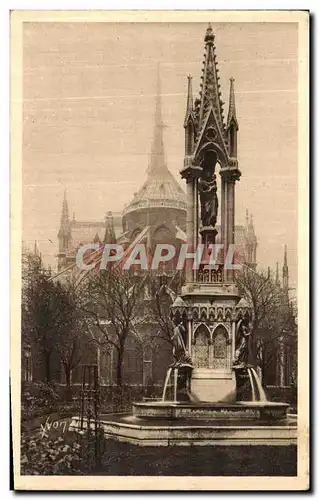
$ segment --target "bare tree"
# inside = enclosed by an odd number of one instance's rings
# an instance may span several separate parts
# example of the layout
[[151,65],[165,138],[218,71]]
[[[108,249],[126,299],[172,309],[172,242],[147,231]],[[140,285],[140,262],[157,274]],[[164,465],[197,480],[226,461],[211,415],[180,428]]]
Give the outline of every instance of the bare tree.
[[261,368],[263,380],[266,371],[271,362],[273,357],[277,355],[277,350],[286,347],[290,342],[293,347],[296,337],[296,311],[292,308],[287,295],[283,291],[275,281],[272,274],[268,272],[257,272],[250,268],[246,267],[240,272],[236,272],[235,281],[241,295],[245,297],[251,307],[252,315],[252,327],[253,331],[252,340],[252,358],[249,362],[256,363]]
[[121,388],[123,379],[123,364],[126,342],[129,335],[134,333],[137,326],[137,318],[141,317],[141,321],[146,321],[141,316],[140,311],[143,301],[145,278],[140,274],[129,271],[123,270],[119,267],[114,266],[103,270],[92,271],[83,288],[81,294],[81,300],[79,306],[84,316],[87,328],[91,335],[92,340],[102,347],[107,346],[114,349],[117,354],[116,365],[116,375],[117,385]]
[[22,338],[27,340],[32,346],[37,355],[42,356],[44,363],[45,378],[47,382],[52,382],[51,363],[53,353],[59,352],[62,343],[73,326],[76,311],[76,307],[67,290],[63,288],[60,282],[55,282],[51,280],[51,273],[43,266],[40,255],[29,254],[23,255],[22,300]]

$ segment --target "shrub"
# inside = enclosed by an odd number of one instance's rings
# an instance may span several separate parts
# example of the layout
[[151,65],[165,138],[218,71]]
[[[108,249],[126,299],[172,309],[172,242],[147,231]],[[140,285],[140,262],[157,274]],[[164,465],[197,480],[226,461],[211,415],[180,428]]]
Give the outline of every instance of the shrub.
[[51,412],[57,411],[59,397],[55,385],[42,382],[35,382],[28,384],[23,384],[21,392],[21,415],[22,421],[30,419]]
[[100,429],[99,433],[96,437],[94,432],[82,431],[71,431],[67,433],[62,437],[52,438],[43,437],[39,434],[35,436],[26,433],[22,436],[21,443],[21,475],[64,475],[81,474],[95,471],[100,465],[105,448],[105,441],[103,429]]
[[21,474],[26,475],[43,475],[66,474],[77,472],[80,468],[81,459],[80,454],[80,445],[74,440],[71,444],[67,444],[61,436],[54,440],[40,438],[42,436],[32,437],[33,438],[22,437],[21,442]]

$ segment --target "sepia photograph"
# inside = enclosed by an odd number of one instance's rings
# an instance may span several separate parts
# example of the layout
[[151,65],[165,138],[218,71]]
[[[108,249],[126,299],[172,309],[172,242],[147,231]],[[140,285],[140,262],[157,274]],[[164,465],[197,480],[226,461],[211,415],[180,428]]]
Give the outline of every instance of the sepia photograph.
[[309,406],[308,157],[308,11],[165,11],[159,12],[55,11],[11,11],[11,388],[15,490],[233,490],[306,490],[309,486]]

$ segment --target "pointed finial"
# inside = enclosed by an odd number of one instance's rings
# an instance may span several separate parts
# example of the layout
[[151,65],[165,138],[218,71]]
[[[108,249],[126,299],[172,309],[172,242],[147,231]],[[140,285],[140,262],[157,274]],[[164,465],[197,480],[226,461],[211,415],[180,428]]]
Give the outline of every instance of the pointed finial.
[[99,232],[96,232],[93,242],[96,243],[100,243],[100,239],[98,233]]
[[64,236],[70,232],[70,224],[69,215],[68,204],[66,196],[66,188],[64,191],[62,206],[60,222],[60,227],[58,235],[59,238],[63,236],[64,234]]
[[105,217],[105,228],[104,243],[116,243],[116,237],[114,227],[114,220],[113,216],[112,211],[108,211]]
[[282,271],[283,283],[283,289],[286,294],[288,294],[289,286],[289,272],[287,260],[287,246],[285,243],[284,254],[284,262]]
[[249,222],[249,213],[247,207],[246,209],[246,226],[248,226]]
[[229,128],[232,122],[236,125],[236,130],[238,130],[238,123],[236,115],[235,97],[234,84],[235,80],[232,76],[230,79],[229,104],[229,107],[227,121],[227,128]]
[[277,285],[280,285],[279,274],[279,264],[280,263],[276,262],[276,277],[275,281]]
[[284,252],[284,266],[288,267],[286,266],[288,266],[287,261],[287,246],[285,243]]
[[187,104],[187,112],[191,112],[193,109],[193,100],[192,83],[192,76],[190,75],[187,76],[188,80],[188,87]]
[[211,24],[209,22],[206,32],[205,37],[205,41],[206,43],[215,41],[214,40],[214,36]]
[[34,245],[34,255],[37,256],[38,254],[37,240],[35,240]]
[[192,82],[192,76],[190,75],[187,76],[188,81],[187,100],[186,112],[184,122],[184,126],[186,129],[187,125],[188,127],[189,117],[192,116],[193,110],[193,101]]
[[205,50],[202,73],[202,84],[200,85],[201,89],[199,93],[200,99],[200,106],[196,117],[198,124],[198,132],[204,126],[207,115],[212,109],[214,112],[214,121],[217,121],[216,125],[221,131],[224,136],[224,124],[222,108],[221,95],[217,69],[217,60],[215,52],[214,40],[215,38],[210,24],[206,30],[205,41]]

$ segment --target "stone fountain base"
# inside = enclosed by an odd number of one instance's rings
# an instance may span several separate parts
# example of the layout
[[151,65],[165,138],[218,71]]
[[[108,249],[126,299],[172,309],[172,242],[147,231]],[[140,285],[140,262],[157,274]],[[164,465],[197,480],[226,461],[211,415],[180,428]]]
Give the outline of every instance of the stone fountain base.
[[145,402],[137,402],[133,403],[133,416],[142,419],[164,418],[169,419],[245,419],[268,420],[278,420],[285,419],[289,405],[285,403],[267,402],[241,402],[229,404],[228,403],[196,402],[198,403],[178,402],[149,401]]
[[[244,419],[237,414],[239,418],[199,418],[193,412],[193,418],[185,420],[181,419],[153,418],[145,419],[126,414],[110,414],[101,416],[100,424],[103,429],[106,438],[112,438],[122,442],[143,446],[222,446],[237,445],[242,446],[253,445],[285,446],[297,444],[297,430],[296,419],[289,416],[285,419],[267,421],[248,417]],[[79,417],[74,417],[71,424],[71,429],[78,430],[80,423]],[[250,407],[247,411],[251,411]]]

